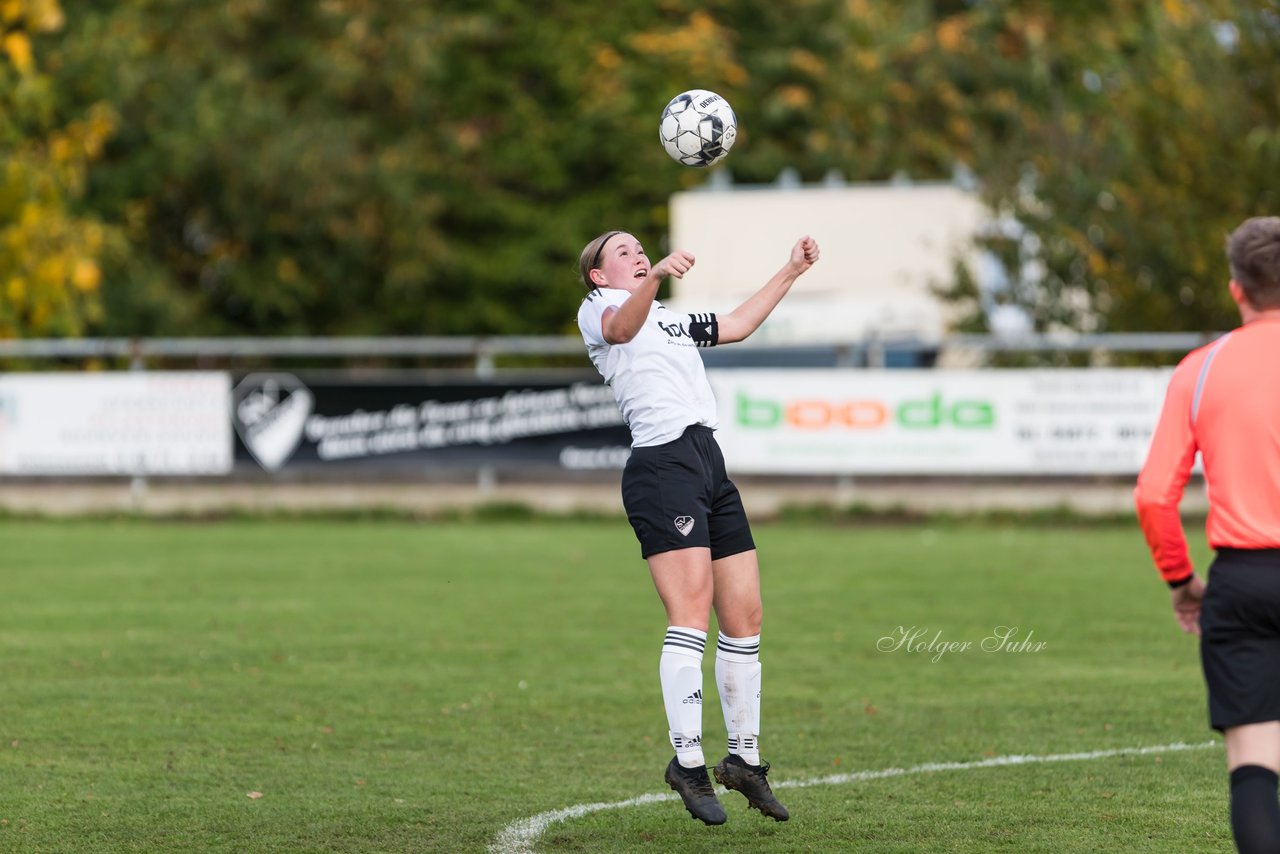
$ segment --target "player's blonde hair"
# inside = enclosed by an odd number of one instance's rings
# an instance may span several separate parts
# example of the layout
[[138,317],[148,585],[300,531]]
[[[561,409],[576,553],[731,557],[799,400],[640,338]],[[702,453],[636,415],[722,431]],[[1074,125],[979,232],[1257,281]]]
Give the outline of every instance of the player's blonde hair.
[[580,279],[588,290],[593,289],[597,286],[591,281],[590,272],[600,266],[604,247],[610,238],[626,232],[619,230],[612,230],[603,233],[592,240],[584,247],[580,256],[579,263]]

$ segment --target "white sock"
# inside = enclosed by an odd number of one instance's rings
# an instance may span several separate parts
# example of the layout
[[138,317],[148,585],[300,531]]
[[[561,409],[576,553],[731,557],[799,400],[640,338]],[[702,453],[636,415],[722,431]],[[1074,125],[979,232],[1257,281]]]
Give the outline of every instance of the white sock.
[[761,693],[761,664],[759,660],[759,635],[743,638],[733,638],[720,633],[718,639],[715,673],[728,737],[728,751],[752,765],[761,765],[759,744]]
[[664,704],[669,725],[670,739],[680,765],[690,768],[702,767],[706,764],[701,744],[702,728],[702,662],[707,632],[691,628],[674,626],[668,628],[663,644],[659,672]]

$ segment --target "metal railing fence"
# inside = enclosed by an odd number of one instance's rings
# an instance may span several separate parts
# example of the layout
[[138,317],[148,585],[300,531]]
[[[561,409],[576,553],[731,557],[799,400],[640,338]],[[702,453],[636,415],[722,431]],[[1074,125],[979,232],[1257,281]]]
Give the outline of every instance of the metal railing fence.
[[[493,375],[499,357],[556,357],[583,354],[583,342],[576,336],[396,336],[384,337],[246,337],[0,339],[0,358],[37,359],[126,359],[135,370],[143,368],[149,358],[172,359],[303,358],[336,360],[362,358],[443,358],[469,361],[478,377]],[[744,344],[743,349],[776,351],[830,349],[834,366],[860,364],[870,367],[884,367],[889,350],[929,352],[941,356],[961,352],[979,355],[1029,353],[1183,353],[1210,342],[1222,333],[1153,333],[1051,334],[1013,337],[956,333],[936,341],[913,338],[872,338],[787,345],[771,342]]]

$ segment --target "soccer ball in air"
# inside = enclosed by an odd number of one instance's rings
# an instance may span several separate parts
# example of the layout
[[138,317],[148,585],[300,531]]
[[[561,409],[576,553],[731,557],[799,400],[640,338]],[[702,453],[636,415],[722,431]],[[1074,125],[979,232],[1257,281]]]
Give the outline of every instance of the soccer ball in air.
[[660,139],[664,148],[671,157],[681,164],[694,167],[708,167],[722,160],[733,146],[737,131],[736,116],[727,101],[716,93],[700,89],[694,89],[679,94],[667,104],[660,121]]

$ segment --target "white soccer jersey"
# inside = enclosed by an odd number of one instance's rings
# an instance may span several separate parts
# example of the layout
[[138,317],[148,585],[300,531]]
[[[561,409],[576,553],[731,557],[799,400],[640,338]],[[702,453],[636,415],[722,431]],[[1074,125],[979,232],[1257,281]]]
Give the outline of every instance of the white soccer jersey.
[[628,344],[610,345],[602,337],[602,318],[606,308],[617,308],[631,296],[628,291],[597,287],[586,296],[578,313],[578,323],[592,362],[609,385],[632,435],[633,448],[662,444],[679,438],[688,426],[696,424],[717,427],[716,403],[697,347],[716,343],[716,322],[714,314],[677,314],[655,300],[638,334]]

